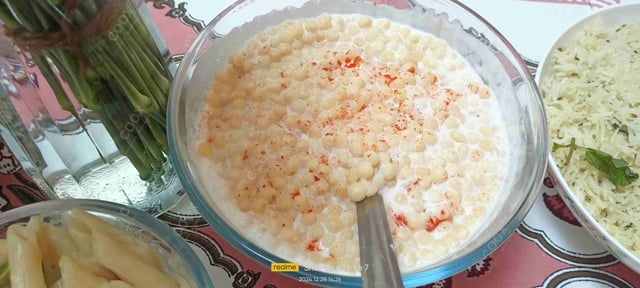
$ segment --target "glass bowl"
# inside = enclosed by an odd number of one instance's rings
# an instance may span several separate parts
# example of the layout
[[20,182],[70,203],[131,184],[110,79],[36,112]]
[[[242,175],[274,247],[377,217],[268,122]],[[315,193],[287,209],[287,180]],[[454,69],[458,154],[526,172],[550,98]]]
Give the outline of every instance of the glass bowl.
[[[229,54],[248,38],[268,26],[281,23],[287,19],[309,18],[325,13],[356,13],[383,18],[427,32],[445,41],[468,61],[482,79],[495,93],[501,107],[508,137],[514,148],[503,195],[499,196],[494,210],[488,213],[486,225],[459,249],[433,264],[414,272],[403,274],[403,281],[406,286],[413,287],[437,281],[462,271],[485,257],[501,245],[515,230],[529,210],[538,194],[545,172],[548,153],[548,134],[544,109],[536,85],[522,60],[512,46],[488,23],[467,7],[456,1],[435,0],[429,1],[389,1],[379,2],[335,0],[255,1],[238,1],[218,15],[199,36],[185,55],[172,85],[168,114],[170,156],[176,165],[177,172],[190,198],[212,227],[236,248],[267,268],[273,263],[291,262],[273,254],[273,249],[251,241],[241,235],[242,227],[235,227],[220,210],[230,203],[213,198],[207,192],[211,187],[224,185],[224,180],[214,175],[203,175],[198,163],[194,140],[198,132],[200,110],[215,73]],[[318,285],[338,287],[358,287],[362,285],[360,277],[326,273],[300,266],[299,271],[284,274],[295,279],[320,279]],[[338,278],[340,282],[324,281]]]
[[[584,203],[585,192],[581,192],[573,191],[571,187],[566,180],[552,155],[549,155],[548,163],[548,171],[554,185],[554,187],[581,224],[590,234],[595,239],[606,248],[619,260],[637,273],[640,273],[640,257],[622,244],[620,239],[615,238],[599,221],[597,213],[591,213]],[[635,3],[633,4],[623,4],[611,6],[590,14],[577,22],[559,36],[547,51],[543,59],[536,75],[536,79],[537,83],[541,83],[550,77],[553,63],[553,54],[558,48],[573,42],[574,37],[588,26],[597,21],[602,21],[606,29],[615,29],[628,22],[637,22],[640,11],[640,4]],[[553,123],[554,120],[550,118],[548,123]],[[635,95],[630,95],[627,97],[638,97]]]
[[168,274],[179,277],[185,281],[189,288],[209,288],[214,286],[203,265],[197,256],[179,235],[164,223],[144,212],[120,204],[98,200],[67,199],[69,200],[51,200],[19,207],[2,213],[0,219],[0,239],[6,238],[7,230],[11,224],[22,223],[26,224],[32,216],[42,216],[44,222],[54,225],[63,223],[64,218],[71,215],[71,209],[80,209],[99,217],[109,223],[125,230],[131,235],[149,245],[159,255],[163,265]]

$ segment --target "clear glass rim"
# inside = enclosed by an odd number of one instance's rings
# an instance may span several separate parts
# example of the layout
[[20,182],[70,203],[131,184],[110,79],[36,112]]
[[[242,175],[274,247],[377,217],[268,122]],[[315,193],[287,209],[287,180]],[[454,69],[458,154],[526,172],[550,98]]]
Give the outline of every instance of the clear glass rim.
[[[500,40],[514,60],[514,65],[531,91],[530,97],[531,105],[535,110],[531,112],[538,125],[532,124],[534,133],[539,133],[534,141],[536,152],[533,173],[527,185],[526,193],[516,211],[506,223],[503,228],[475,250],[445,265],[427,270],[414,272],[403,275],[404,285],[411,287],[434,282],[454,275],[478,262],[490,254],[501,245],[513,234],[533,205],[540,189],[547,165],[547,157],[549,153],[546,115],[539,90],[525,63],[510,42],[487,21],[470,8],[456,0],[452,0],[450,4],[461,9]],[[178,131],[182,129],[179,125],[177,117],[184,108],[179,106],[184,103],[183,94],[180,89],[184,89],[185,82],[190,79],[195,68],[181,65],[175,77],[170,93],[170,100],[168,106],[169,151],[178,175],[189,197],[208,223],[233,246],[265,267],[269,267],[272,262],[280,263],[288,261],[280,258],[250,242],[237,232],[209,207],[208,202],[198,191],[194,184],[194,176],[188,163],[187,148],[177,141]],[[341,282],[322,282],[322,286],[333,287],[360,287],[362,282],[360,276],[347,276],[316,271],[300,266],[300,272],[284,273],[295,280],[301,277],[330,277],[341,276]],[[185,55],[182,63],[193,63],[198,57],[198,51],[207,40],[214,24],[244,2],[256,0],[238,0],[224,10],[212,20],[196,39]],[[414,0],[404,0],[413,8],[426,8]],[[372,2],[364,0],[353,0],[357,2]],[[442,0],[432,0],[438,2]]]
[[73,209],[79,209],[91,212],[103,213],[109,215],[117,217],[141,227],[145,230],[151,232],[170,247],[181,259],[191,273],[195,284],[202,288],[210,287],[214,287],[211,278],[196,254],[189,246],[183,238],[167,225],[163,223],[158,219],[151,216],[143,211],[119,204],[100,200],[78,199],[69,199],[67,200],[50,200],[21,206],[2,213],[0,213],[0,226],[22,219],[37,215],[52,215],[59,212],[69,211]]

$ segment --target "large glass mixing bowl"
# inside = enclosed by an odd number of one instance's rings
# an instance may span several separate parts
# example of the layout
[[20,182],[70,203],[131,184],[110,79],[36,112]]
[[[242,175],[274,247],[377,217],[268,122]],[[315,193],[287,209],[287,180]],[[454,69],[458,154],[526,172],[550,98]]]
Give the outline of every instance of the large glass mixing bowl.
[[[242,42],[268,26],[278,24],[287,19],[309,18],[325,13],[357,13],[390,20],[429,33],[444,40],[468,61],[484,81],[495,93],[501,108],[509,140],[513,146],[513,152],[507,172],[506,193],[498,197],[496,206],[487,217],[486,224],[461,247],[429,266],[403,275],[404,284],[411,287],[433,282],[448,277],[465,269],[488,255],[503,243],[516,229],[534,202],[545,174],[548,152],[548,134],[544,110],[536,85],[523,62],[515,50],[493,27],[474,12],[459,2],[442,0],[372,2],[351,0],[306,0],[284,1],[249,0],[238,1],[215,18],[198,37],[185,56],[175,77],[170,96],[168,126],[170,137],[170,155],[190,198],[212,227],[238,249],[256,261],[268,267],[273,263],[290,262],[274,255],[273,250],[261,243],[253,242],[242,236],[242,227],[235,227],[221,211],[221,207],[234,204],[213,198],[207,191],[213,187],[221,187],[222,183],[214,183],[216,178],[201,174],[197,164],[198,158],[195,148],[199,114],[214,74],[225,63],[226,55],[239,48]],[[285,274],[296,279],[333,279],[334,275],[300,267],[299,271]],[[361,285],[360,277],[343,275],[338,282],[312,283],[326,286],[345,287],[357,287]]]

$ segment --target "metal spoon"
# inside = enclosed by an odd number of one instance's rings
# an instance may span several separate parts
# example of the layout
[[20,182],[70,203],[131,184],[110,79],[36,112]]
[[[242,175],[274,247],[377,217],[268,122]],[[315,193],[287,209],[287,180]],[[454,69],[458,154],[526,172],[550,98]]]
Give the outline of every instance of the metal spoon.
[[386,211],[382,197],[378,193],[374,196],[368,197],[356,204],[357,208],[358,231],[359,239],[361,271],[362,283],[364,288],[372,287],[379,288],[404,287],[397,260],[387,219]]

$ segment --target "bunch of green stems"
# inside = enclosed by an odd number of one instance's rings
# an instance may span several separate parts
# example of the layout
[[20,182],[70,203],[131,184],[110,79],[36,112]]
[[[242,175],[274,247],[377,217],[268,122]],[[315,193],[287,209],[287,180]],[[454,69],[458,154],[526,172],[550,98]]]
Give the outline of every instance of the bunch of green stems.
[[[59,47],[30,51],[32,58],[52,89],[60,106],[74,116],[82,123],[78,113],[64,87],[62,81],[66,82],[74,96],[82,106],[97,113],[121,153],[126,156],[137,169],[142,180],[150,180],[155,172],[162,174],[168,148],[166,130],[166,106],[170,83],[170,75],[164,63],[163,58],[151,34],[138,15],[134,7],[124,0],[120,0],[125,7],[118,21],[104,33],[79,39],[77,47]],[[31,33],[38,33],[62,30],[62,21],[67,21],[73,27],[80,29],[95,17],[107,0],[80,0],[78,6],[70,12],[64,13],[68,0],[0,0],[0,19],[9,30]]]

